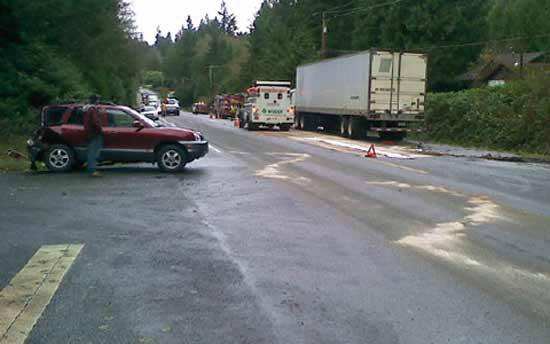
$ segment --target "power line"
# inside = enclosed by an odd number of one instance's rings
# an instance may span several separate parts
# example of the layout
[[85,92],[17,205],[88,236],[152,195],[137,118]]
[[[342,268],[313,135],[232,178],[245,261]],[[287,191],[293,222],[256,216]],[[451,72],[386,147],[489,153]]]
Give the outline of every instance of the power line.
[[465,43],[451,44],[435,46],[420,48],[414,48],[412,49],[427,50],[431,50],[453,48],[468,47],[475,46],[479,46],[497,43],[511,42],[531,39],[542,38],[550,38],[550,33],[543,33],[539,34],[526,36],[520,36],[508,38],[497,39],[481,41],[471,42]]
[[[464,48],[476,46],[480,46],[492,44],[519,41],[531,39],[546,38],[550,38],[550,33],[542,33],[534,35],[505,38],[489,40],[461,43],[454,44],[436,45],[428,47],[415,47],[402,49],[405,50],[413,50],[426,51],[442,49],[457,48]],[[361,52],[361,50],[330,50],[330,52],[333,52],[345,54],[356,53]]]
[[316,16],[321,15],[324,11],[324,13],[328,13],[333,11],[342,10],[346,8],[347,7],[351,7],[349,6],[353,5],[353,2],[350,2],[346,4],[333,7],[326,10],[316,12],[312,13],[312,16]]
[[328,13],[341,11],[346,10],[355,3],[352,2],[347,3],[347,4],[330,8],[322,12]]
[[341,13],[337,13],[331,16],[330,18],[336,18],[351,15],[360,12],[368,11],[372,9],[389,6],[397,4],[404,1],[405,0],[395,0],[393,1],[387,2],[373,5],[366,7],[358,7],[343,11]]
[[405,0],[394,0],[388,2],[366,6],[360,6],[353,8],[349,8],[353,3],[351,2],[345,5],[339,6],[325,10],[313,13],[312,16],[318,16],[324,13],[326,15],[333,15],[329,18],[334,18],[349,15],[355,13],[358,11],[363,11],[386,6],[396,4],[401,2]]

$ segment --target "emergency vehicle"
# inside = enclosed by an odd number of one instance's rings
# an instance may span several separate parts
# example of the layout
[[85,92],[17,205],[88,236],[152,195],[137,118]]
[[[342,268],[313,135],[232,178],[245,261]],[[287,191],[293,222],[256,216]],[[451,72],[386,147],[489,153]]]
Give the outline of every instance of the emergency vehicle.
[[245,104],[239,114],[241,127],[250,130],[255,130],[260,128],[260,126],[265,126],[271,128],[278,126],[281,131],[288,131],[294,123],[294,114],[291,105],[290,93],[291,89],[291,83],[283,81],[257,81],[254,86],[247,90],[248,96]]

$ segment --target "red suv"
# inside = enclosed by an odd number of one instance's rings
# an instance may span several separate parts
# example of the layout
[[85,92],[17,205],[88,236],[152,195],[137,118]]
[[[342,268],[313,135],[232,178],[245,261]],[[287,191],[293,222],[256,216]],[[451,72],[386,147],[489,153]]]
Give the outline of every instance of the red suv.
[[[100,104],[99,107],[103,124],[104,146],[101,152],[100,160],[104,162],[145,162],[156,163],[161,170],[167,172],[177,172],[182,170],[186,164],[202,157],[208,153],[208,143],[200,133],[193,130],[163,125],[149,119],[130,108],[123,106]],[[41,114],[41,125],[34,138],[27,141],[32,163],[31,168],[36,168],[35,161],[43,161],[50,170],[56,172],[66,172],[76,167],[82,166],[86,160],[86,137],[83,125],[83,104],[64,104],[45,107]]]

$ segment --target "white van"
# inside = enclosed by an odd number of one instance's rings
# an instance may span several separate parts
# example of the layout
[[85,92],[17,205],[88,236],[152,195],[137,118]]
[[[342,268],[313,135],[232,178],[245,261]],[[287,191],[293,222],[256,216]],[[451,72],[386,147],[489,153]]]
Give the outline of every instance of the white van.
[[245,105],[239,114],[241,127],[247,127],[249,131],[257,129],[261,126],[266,126],[272,128],[277,125],[281,131],[288,131],[294,122],[294,114],[291,107],[290,90],[291,82],[271,81],[257,81],[254,87],[248,89],[248,96]]

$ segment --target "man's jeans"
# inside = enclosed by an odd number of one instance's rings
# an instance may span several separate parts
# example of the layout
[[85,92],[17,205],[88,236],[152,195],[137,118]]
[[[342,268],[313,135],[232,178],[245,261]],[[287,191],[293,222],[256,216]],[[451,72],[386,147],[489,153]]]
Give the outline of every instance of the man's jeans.
[[95,172],[98,160],[100,156],[101,150],[103,147],[103,135],[99,135],[94,137],[88,142],[87,149],[87,170],[92,173]]

